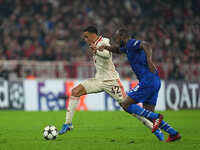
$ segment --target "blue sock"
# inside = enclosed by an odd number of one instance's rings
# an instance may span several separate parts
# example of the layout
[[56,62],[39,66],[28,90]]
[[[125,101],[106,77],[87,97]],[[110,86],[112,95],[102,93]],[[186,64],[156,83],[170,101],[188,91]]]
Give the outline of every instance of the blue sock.
[[162,130],[158,129],[154,132],[155,135],[160,133],[161,131]]
[[132,114],[136,114],[140,116],[142,116],[148,119],[152,120],[158,118],[158,114],[147,110],[141,107],[136,104],[133,104],[129,105],[129,106],[127,110],[128,113]]
[[162,120],[161,125],[160,123],[160,128],[163,129],[163,130],[171,135],[174,135],[178,132],[176,131],[169,125],[168,124],[168,123]]
[[154,132],[154,136],[155,134],[156,136],[160,141],[164,141],[164,136],[162,132],[161,133],[160,129],[158,129]]

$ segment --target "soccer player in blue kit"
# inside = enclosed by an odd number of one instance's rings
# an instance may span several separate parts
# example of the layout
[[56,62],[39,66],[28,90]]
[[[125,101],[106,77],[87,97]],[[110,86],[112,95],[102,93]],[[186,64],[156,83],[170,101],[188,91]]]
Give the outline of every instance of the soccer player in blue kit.
[[[152,134],[153,133],[160,128],[169,134],[169,138],[165,141],[168,142],[175,141],[181,138],[180,134],[175,130],[166,122],[163,119],[163,115],[154,112],[161,83],[161,82],[156,69],[152,61],[152,48],[150,44],[144,41],[137,40],[130,37],[127,29],[123,28],[117,30],[114,37],[116,42],[119,46],[101,46],[98,50],[106,49],[114,53],[126,53],[129,62],[139,81],[137,86],[127,93],[127,96],[124,101],[120,104],[123,109],[130,114],[135,114],[146,118],[153,122]],[[136,103],[143,103],[143,107],[141,107]],[[95,46],[91,45],[92,50],[96,50]]]

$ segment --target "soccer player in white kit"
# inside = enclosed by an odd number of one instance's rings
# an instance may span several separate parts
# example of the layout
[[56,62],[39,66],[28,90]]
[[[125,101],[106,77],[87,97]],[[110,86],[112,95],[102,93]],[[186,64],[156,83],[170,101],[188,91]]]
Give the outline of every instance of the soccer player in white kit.
[[[107,93],[113,98],[119,102],[119,104],[123,101],[126,95],[123,87],[120,81],[118,72],[115,69],[115,67],[112,61],[112,53],[105,49],[102,51],[93,51],[93,58],[96,69],[96,73],[95,78],[92,78],[84,81],[77,86],[72,89],[72,93],[69,100],[69,103],[66,114],[66,120],[59,133],[59,134],[63,134],[65,133],[72,128],[73,128],[72,123],[72,119],[76,108],[79,102],[79,100],[80,96],[93,93],[97,93],[105,91]],[[84,39],[89,46],[92,44],[96,46],[97,48],[103,45],[111,46],[110,45],[110,40],[107,38],[100,36],[98,36],[98,32],[95,26],[89,26],[83,31],[83,35]],[[136,116],[139,120],[143,122],[145,125],[151,129],[153,125],[150,121],[142,117]]]

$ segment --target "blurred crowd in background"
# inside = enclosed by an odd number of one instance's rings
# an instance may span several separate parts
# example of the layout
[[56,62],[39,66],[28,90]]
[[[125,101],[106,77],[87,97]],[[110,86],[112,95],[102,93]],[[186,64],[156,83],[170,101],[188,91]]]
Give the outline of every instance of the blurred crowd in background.
[[[153,45],[153,59],[158,64],[172,64],[170,69],[168,69],[167,76],[163,77],[169,79],[185,79],[184,65],[195,65],[200,63],[200,44],[197,43],[200,41],[200,1],[196,0],[141,0],[55,0],[0,0],[0,60],[27,60],[50,61],[64,61],[69,64],[80,62],[91,62],[91,57],[88,52],[88,48],[81,35],[83,29],[89,25],[93,25],[97,26],[103,36],[112,37],[113,32],[119,27],[123,26],[127,27],[135,38],[148,41]],[[127,64],[127,59],[123,55],[119,57],[114,56],[114,62],[117,64]],[[198,76],[200,72],[200,64],[194,73],[188,70],[188,73]],[[164,70],[161,65],[161,72]]]

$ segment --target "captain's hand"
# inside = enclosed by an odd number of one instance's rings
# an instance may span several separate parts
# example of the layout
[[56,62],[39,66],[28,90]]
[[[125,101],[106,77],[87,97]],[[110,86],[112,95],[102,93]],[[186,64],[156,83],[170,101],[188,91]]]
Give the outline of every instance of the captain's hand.
[[90,50],[91,49],[96,51],[97,49],[95,45],[96,44],[90,44],[89,48],[90,46]]
[[99,51],[103,51],[105,48],[105,46],[103,45],[98,48]]

